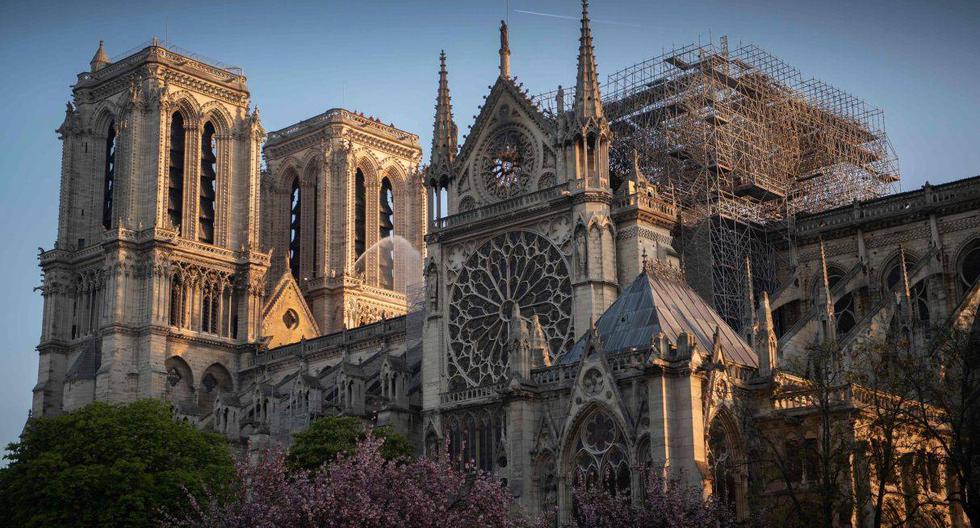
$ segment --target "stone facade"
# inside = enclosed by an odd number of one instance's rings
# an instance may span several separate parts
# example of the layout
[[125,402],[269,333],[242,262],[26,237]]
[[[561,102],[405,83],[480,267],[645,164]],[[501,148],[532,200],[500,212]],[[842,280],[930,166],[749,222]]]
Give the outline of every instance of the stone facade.
[[[508,28],[502,23],[499,75],[462,147],[453,120],[445,53],[441,59],[430,164],[420,172],[418,137],[347,110],[335,109],[270,135],[264,149],[268,170],[259,177],[257,159],[262,134],[256,111],[249,111],[244,79],[154,46],[114,64],[97,55],[91,72],[81,76],[63,128],[65,158],[57,248],[43,253],[45,312],[34,413],[56,414],[93,400],[126,401],[145,396],[166,398],[196,423],[252,448],[285,443],[317,417],[346,414],[403,432],[423,455],[444,446],[505,480],[520,505],[532,512],[557,510],[564,521],[572,515],[571,489],[577,479],[611,475],[618,491],[640,497],[643,471],[664,466],[671,475],[718,494],[743,520],[762,507],[749,494],[777,502],[786,490],[751,453],[760,433],[799,440],[779,447],[782,456],[800,458],[798,483],[807,484],[806,444],[817,441],[818,417],[805,379],[793,366],[819,340],[834,339],[846,347],[900,332],[922,347],[933,324],[975,325],[980,295],[980,178],[968,179],[796,218],[765,233],[782,242],[777,258],[778,291],[745,291],[743,325],[735,330],[688,284],[679,241],[685,239],[678,208],[643,175],[637,161],[611,185],[609,151],[613,136],[603,111],[587,11],[583,10],[575,93],[556,92],[555,112],[542,112],[510,75]],[[202,243],[194,227],[174,229],[167,213],[168,135],[178,110],[193,137],[212,119],[219,124],[215,243]],[[410,258],[370,251],[391,229],[420,255],[424,286],[415,305],[408,304]],[[102,147],[112,119],[121,122],[109,230],[90,212],[104,208],[106,166]],[[841,403],[843,433],[861,441],[864,391],[848,385],[832,396]],[[229,318],[220,292],[216,333],[200,314],[214,276],[227,280],[236,317]],[[198,190],[185,190],[184,227],[197,225]],[[841,504],[840,525],[858,525],[867,504]],[[187,182],[198,182],[204,166],[192,148],[184,153]],[[135,178],[136,162],[156,168],[156,187]],[[933,511],[939,525],[963,526],[959,511]],[[867,465],[855,459],[845,486],[856,486]],[[943,496],[947,481],[939,477],[921,492]]]
[[[277,277],[289,268],[300,287],[321,330],[326,334],[406,313],[408,297],[421,286],[421,253],[425,224],[425,191],[418,170],[421,154],[417,136],[363,115],[340,109],[333,109],[285,129],[270,133],[264,149],[268,169],[263,179],[264,239],[275,256],[271,272]],[[389,202],[392,224],[386,232],[382,217],[383,201]],[[390,275],[385,277],[384,259],[390,259]]]

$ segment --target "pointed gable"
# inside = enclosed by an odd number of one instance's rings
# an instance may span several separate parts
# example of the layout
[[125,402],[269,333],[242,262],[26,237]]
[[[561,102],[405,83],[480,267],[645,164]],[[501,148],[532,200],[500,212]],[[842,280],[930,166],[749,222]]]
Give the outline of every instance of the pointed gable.
[[[713,352],[716,329],[718,333],[717,339],[728,360],[742,365],[757,366],[757,359],[748,345],[702,298],[680,279],[644,272],[631,284],[597,321],[596,326],[606,354],[627,350],[634,348],[642,350],[649,347],[654,337],[662,331],[671,343],[677,343],[681,333],[692,334],[701,351]],[[573,363],[581,358],[586,347],[587,336],[582,336],[561,360],[563,364]]]
[[532,101],[529,96],[520,89],[512,78],[498,77],[474,122],[460,152],[458,158],[467,164],[473,152],[478,152],[485,139],[486,132],[498,126],[500,109],[503,104],[507,104],[514,110],[518,111],[519,116],[512,119],[520,121],[522,117],[527,120],[529,124],[533,124],[543,136],[552,128],[550,121]]
[[287,268],[273,290],[263,311],[261,329],[263,337],[269,338],[268,347],[275,347],[319,336],[320,333],[316,322],[306,303],[298,286]]

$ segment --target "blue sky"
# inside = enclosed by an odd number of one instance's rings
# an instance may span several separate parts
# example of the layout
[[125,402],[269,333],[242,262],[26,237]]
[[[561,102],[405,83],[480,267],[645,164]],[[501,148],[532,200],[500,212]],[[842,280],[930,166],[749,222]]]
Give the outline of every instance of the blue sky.
[[[0,443],[15,440],[26,417],[36,376],[41,297],[31,290],[40,283],[36,247],[50,248],[55,237],[61,146],[54,131],[59,126],[75,75],[85,70],[101,38],[111,58],[157,36],[205,56],[243,67],[267,131],[277,129],[340,105],[370,114],[420,135],[427,155],[431,135],[439,50],[446,49],[456,121],[464,135],[497,72],[498,20],[508,17],[511,29],[512,71],[535,94],[574,79],[578,21],[525,13],[531,12],[578,18],[577,0],[410,1],[230,2],[24,2],[7,0],[0,22],[0,120],[0,292]],[[728,35],[732,43],[755,43],[811,76],[828,82],[884,110],[886,127],[900,160],[905,190],[980,174],[980,29],[980,1],[725,1],[683,2],[594,0],[591,10],[600,77],[661,53],[662,49]]]

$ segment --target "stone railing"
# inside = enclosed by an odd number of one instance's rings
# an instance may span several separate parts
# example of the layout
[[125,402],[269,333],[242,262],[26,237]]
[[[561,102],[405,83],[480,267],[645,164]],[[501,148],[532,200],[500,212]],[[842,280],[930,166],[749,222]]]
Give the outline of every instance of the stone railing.
[[468,388],[442,394],[439,401],[443,404],[459,403],[474,400],[492,397],[505,388],[507,384],[506,382],[501,382],[496,384],[485,386]]
[[403,131],[391,125],[385,124],[374,118],[340,108],[333,108],[323,113],[299,122],[289,127],[268,133],[267,138],[267,145],[287,139],[292,136],[311,130],[328,123],[346,121],[361,127],[371,129],[385,136],[398,141],[407,141],[414,145],[419,145],[419,139],[417,135]]
[[526,194],[521,195],[488,205],[435,220],[431,223],[433,230],[439,230],[451,228],[518,210],[525,209],[555,199],[572,190],[571,182],[565,182],[552,187]]
[[613,200],[612,205],[614,210],[633,208],[639,208],[649,210],[669,219],[675,219],[677,216],[677,209],[675,205],[665,201],[660,195],[656,194],[650,196],[642,192],[638,192],[625,196],[618,196]]
[[381,338],[381,336],[406,333],[407,327],[407,316],[401,316],[348,330],[329,334],[316,338],[286,345],[271,349],[256,356],[254,364],[250,366],[266,364],[294,356],[307,356],[328,351],[332,349],[340,349],[349,345],[364,341]]
[[980,199],[980,176],[934,186],[927,184],[920,189],[882,198],[861,202],[857,202],[850,206],[846,206],[811,215],[800,216],[796,222],[797,233],[804,235],[832,229],[848,225],[902,215],[930,208],[936,208],[970,199]]

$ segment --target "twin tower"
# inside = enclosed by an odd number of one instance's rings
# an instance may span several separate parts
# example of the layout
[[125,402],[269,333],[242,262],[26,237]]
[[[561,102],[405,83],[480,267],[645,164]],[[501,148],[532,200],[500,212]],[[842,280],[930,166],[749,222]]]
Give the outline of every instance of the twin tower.
[[183,386],[195,389],[172,399],[196,414],[208,411],[218,393],[235,390],[238,374],[257,350],[332,332],[406,313],[409,295],[418,288],[426,211],[425,192],[418,170],[421,154],[418,137],[358,113],[337,108],[266,136],[241,70],[213,64],[154,41],[130,56],[110,61],[101,44],[87,72],[79,74],[59,132],[63,145],[58,233],[54,248],[40,253],[44,305],[38,380],[31,411],[36,416],[54,414],[97,400],[115,402],[167,395]]

